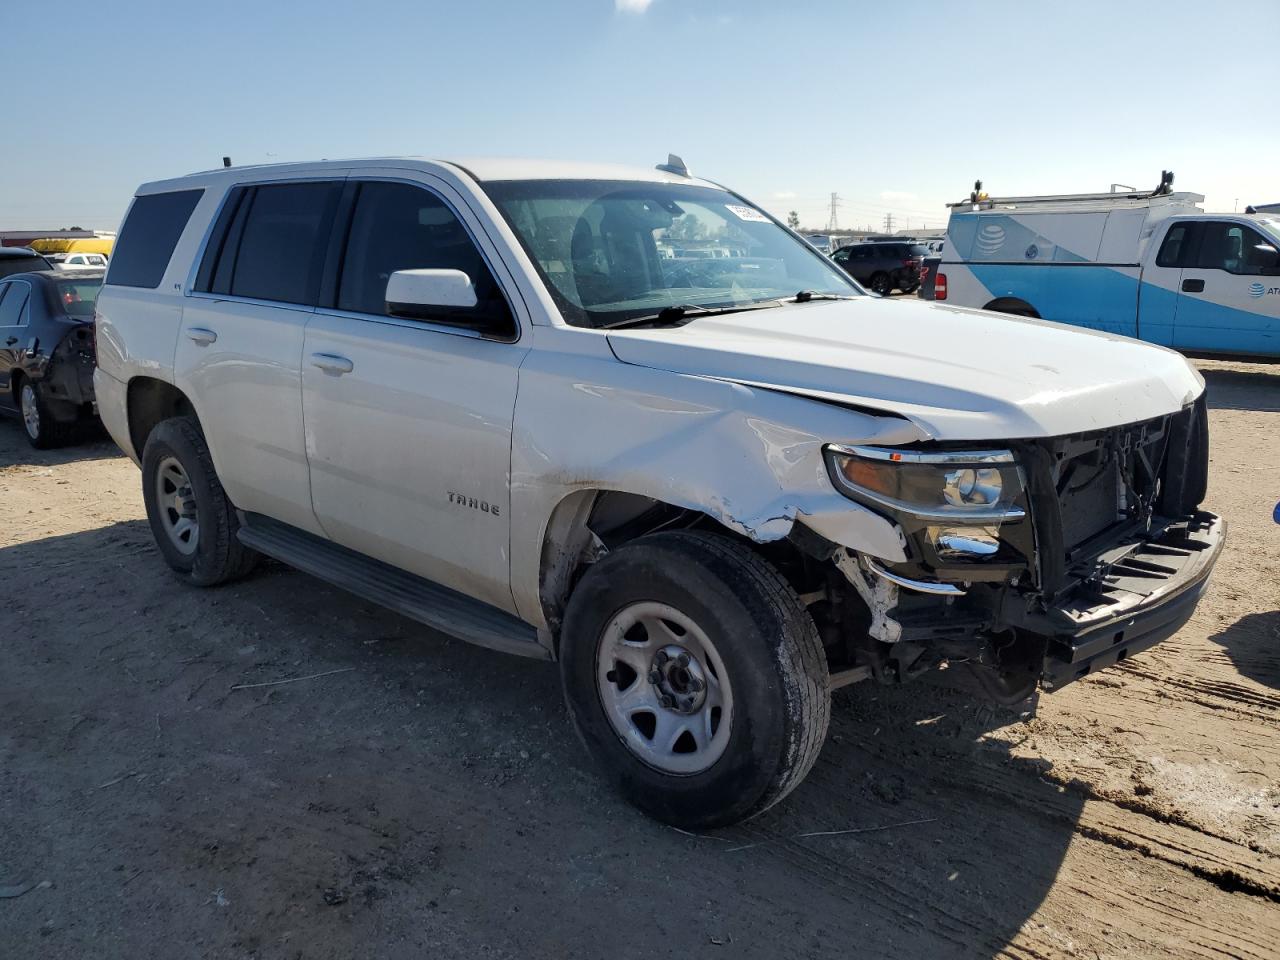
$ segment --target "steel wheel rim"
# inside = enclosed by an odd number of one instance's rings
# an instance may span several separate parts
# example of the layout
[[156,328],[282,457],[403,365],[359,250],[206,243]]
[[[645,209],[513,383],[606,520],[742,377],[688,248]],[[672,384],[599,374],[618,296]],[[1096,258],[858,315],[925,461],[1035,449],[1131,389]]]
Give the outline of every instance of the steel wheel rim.
[[22,386],[20,398],[20,403],[23,421],[29,436],[34,439],[39,437],[40,429],[40,415],[34,389],[31,384],[27,383]]
[[187,474],[181,463],[174,457],[164,457],[157,466],[154,499],[158,515],[172,545],[183,555],[192,555],[198,547],[199,529],[196,503]]
[[724,755],[731,732],[733,700],[729,677],[721,657],[707,634],[689,617],[670,605],[647,601],[631,604],[615,614],[602,631],[597,650],[597,687],[604,713],[615,733],[634,756],[664,774],[688,776],[706,771]]

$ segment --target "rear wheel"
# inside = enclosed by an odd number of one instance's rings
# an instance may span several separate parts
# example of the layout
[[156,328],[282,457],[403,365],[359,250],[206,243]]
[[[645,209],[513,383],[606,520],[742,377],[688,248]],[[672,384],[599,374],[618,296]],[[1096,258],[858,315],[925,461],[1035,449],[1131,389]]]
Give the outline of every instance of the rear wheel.
[[615,784],[631,802],[654,817],[677,826],[704,828],[732,823],[762,812],[797,786],[816,759],[825,737],[831,707],[824,650],[807,609],[777,570],[745,546],[716,533],[684,532],[648,536],[615,550],[586,572],[569,602],[560,651],[564,690],[579,736]]
[[17,386],[19,409],[27,439],[35,449],[48,449],[66,442],[70,432],[70,425],[64,424],[56,420],[43,394],[40,384],[23,378]]
[[256,563],[259,555],[242,545],[236,536],[238,518],[218,479],[202,433],[192,417],[177,417],[159,423],[147,438],[142,458],[142,474],[145,505],[155,541],[168,565],[186,581],[196,586],[211,586],[247,575]]
[[877,294],[883,296],[889,296],[892,290],[892,283],[888,274],[882,272],[878,272],[871,277],[869,283],[870,289]]

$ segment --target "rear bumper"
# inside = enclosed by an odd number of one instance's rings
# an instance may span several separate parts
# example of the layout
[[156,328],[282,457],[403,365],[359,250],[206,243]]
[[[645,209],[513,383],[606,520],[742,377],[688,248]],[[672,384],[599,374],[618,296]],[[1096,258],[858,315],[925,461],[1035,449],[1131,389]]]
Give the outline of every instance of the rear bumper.
[[123,452],[136,463],[140,463],[139,455],[132,447],[128,422],[127,403],[127,386],[123,383],[105,372],[99,366],[94,373],[93,382],[98,414],[105,428]]
[[1047,638],[1047,649],[1041,675],[1041,686],[1051,691],[1140,652],[1171,636],[1188,621],[1207,586],[1209,577],[1225,542],[1226,524],[1222,518],[1202,511],[1187,521],[1171,524],[1147,541],[1117,549],[1114,554],[1100,559],[1096,575],[1080,584],[1052,610],[1017,618],[1017,627]]

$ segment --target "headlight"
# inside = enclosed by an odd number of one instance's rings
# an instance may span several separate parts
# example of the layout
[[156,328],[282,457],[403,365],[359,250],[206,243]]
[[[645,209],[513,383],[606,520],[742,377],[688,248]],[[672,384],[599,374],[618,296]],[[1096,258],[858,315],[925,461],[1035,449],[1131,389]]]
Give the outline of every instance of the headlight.
[[1012,452],[1000,450],[924,452],[862,446],[830,446],[826,450],[829,472],[837,488],[855,500],[866,500],[921,519],[956,523],[993,524],[1020,519],[1026,514],[1016,502],[1022,493],[1022,480]]

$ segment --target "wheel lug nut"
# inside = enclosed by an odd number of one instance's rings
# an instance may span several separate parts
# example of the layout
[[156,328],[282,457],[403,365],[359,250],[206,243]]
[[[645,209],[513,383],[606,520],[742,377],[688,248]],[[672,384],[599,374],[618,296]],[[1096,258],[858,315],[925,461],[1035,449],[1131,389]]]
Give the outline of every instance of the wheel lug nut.
[[660,650],[657,654],[655,658],[656,661],[660,666],[665,664],[669,658],[665,650]]
[[661,676],[658,670],[654,669],[649,672],[648,678],[649,682],[656,685],[660,682]]
[[674,701],[672,697],[664,694],[659,699],[660,705],[669,709],[674,707]]
[[678,656],[677,661],[678,665],[682,667],[688,667],[690,660],[688,653],[682,653]]
[[703,687],[702,681],[696,677],[691,677],[689,683],[690,689],[696,692],[700,691]]

